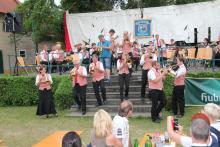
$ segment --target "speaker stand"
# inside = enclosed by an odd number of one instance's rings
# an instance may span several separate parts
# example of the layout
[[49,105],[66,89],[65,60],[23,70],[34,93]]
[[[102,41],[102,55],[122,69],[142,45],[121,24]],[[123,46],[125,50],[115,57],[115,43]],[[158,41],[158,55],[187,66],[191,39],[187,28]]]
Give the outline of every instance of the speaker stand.
[[16,35],[15,37],[15,31],[12,32],[13,34],[14,47],[15,55],[15,60],[14,73],[15,76],[18,76],[18,68],[17,65],[18,67],[17,54],[17,50],[16,37],[15,39]]

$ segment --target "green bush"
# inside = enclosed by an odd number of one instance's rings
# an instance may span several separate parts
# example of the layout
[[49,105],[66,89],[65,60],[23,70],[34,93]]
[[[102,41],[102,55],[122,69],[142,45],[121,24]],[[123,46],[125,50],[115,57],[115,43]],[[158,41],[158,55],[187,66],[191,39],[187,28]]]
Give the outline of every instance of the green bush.
[[64,108],[68,108],[72,105],[74,104],[73,94],[72,89],[71,81],[66,77],[64,77],[58,85],[58,87],[54,95],[55,96],[56,104],[59,108],[64,109]]

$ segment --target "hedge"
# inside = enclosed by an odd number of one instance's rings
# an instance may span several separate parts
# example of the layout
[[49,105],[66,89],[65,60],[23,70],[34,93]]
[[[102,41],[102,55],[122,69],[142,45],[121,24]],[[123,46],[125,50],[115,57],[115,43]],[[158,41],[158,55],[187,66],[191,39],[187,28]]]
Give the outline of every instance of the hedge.
[[[35,81],[35,77],[19,77],[4,76],[0,77],[0,106],[27,106],[36,105],[38,100],[38,91],[36,86],[34,85]],[[57,106],[61,108],[67,108],[74,104],[72,93],[71,83],[67,76],[53,76],[53,84],[52,88]],[[164,90],[167,98],[167,108],[168,110],[171,106],[171,101],[173,85],[173,78],[169,75],[165,81],[164,88],[166,89]],[[220,72],[200,72],[198,73],[188,73],[187,76],[190,77],[207,77],[220,78]]]

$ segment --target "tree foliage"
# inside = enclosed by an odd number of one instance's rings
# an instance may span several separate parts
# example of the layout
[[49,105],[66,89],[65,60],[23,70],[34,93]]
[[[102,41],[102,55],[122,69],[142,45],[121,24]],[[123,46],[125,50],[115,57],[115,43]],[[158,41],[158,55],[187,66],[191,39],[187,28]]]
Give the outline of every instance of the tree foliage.
[[22,13],[24,17],[24,19],[23,23],[25,32],[32,36],[34,41],[36,42],[40,42],[46,40],[51,39],[51,38],[56,40],[63,41],[64,36],[63,33],[63,11],[57,7],[54,3],[54,0],[27,0],[22,4],[18,7],[17,11]]
[[113,9],[114,5],[117,0],[61,0],[61,4],[63,9],[66,10],[68,10],[73,13],[77,13],[92,12],[106,11],[111,10]]

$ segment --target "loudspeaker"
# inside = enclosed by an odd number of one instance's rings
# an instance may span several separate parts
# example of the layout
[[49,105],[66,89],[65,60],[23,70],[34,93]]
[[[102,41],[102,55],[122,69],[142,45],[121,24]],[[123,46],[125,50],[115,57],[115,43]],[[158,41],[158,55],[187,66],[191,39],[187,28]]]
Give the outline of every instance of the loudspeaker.
[[23,32],[23,19],[21,13],[17,13],[13,12],[11,13],[7,13],[5,16],[3,24],[3,31],[8,32],[12,32],[19,33]]
[[208,27],[208,40],[210,44],[211,41],[211,27]]
[[195,53],[195,59],[197,57],[198,49],[198,36],[197,38],[198,33],[197,28],[194,28],[194,42],[196,50]]

